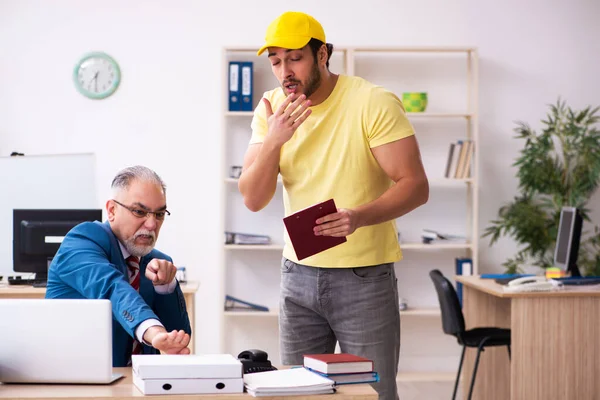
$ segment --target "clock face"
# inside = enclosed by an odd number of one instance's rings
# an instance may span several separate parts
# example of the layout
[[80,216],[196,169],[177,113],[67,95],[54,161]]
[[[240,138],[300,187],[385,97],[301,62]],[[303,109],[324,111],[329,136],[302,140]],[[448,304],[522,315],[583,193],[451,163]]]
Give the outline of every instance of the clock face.
[[120,71],[117,63],[111,57],[104,53],[92,53],[85,56],[79,61],[75,67],[73,77],[75,85],[80,93],[92,99],[102,99],[107,97],[114,93],[120,82]]

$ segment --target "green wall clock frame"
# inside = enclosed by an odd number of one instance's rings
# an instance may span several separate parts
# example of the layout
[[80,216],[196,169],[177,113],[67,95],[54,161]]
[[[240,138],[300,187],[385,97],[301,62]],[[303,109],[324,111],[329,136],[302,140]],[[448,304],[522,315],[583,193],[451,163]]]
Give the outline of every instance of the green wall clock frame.
[[117,62],[107,54],[102,52],[92,52],[83,56],[76,65],[73,72],[73,77],[74,83],[78,91],[83,95],[91,99],[103,99],[113,94],[117,89],[121,80],[121,73]]

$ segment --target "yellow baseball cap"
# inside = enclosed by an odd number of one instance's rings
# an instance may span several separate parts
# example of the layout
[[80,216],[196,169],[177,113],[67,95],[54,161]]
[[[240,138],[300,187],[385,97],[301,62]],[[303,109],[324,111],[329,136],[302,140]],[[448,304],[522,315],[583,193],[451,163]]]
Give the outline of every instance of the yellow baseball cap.
[[299,49],[305,46],[313,38],[317,39],[326,44],[325,33],[320,23],[310,15],[299,12],[285,12],[276,19],[268,26],[265,38],[265,45],[258,50],[257,55],[261,55],[268,47],[279,47],[287,49]]

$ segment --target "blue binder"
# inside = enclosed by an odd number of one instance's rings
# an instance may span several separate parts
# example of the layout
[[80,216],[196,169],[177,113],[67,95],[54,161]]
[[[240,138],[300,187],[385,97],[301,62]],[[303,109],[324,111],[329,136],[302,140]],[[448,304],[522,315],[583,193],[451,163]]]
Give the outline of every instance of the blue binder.
[[229,111],[241,111],[241,63],[233,61],[229,63],[229,81],[228,79],[229,87],[229,102]]
[[242,62],[241,65],[241,111],[253,111],[253,62]]
[[[472,275],[472,258],[455,258],[455,275]],[[462,294],[463,284],[459,282],[456,282],[456,292],[461,306],[462,308],[463,303],[462,298]],[[469,266],[466,269],[465,266],[467,265]]]
[[268,312],[269,308],[265,306],[260,305],[239,299],[229,295],[226,295],[225,300],[225,310],[228,311],[234,310],[255,311],[259,311]]

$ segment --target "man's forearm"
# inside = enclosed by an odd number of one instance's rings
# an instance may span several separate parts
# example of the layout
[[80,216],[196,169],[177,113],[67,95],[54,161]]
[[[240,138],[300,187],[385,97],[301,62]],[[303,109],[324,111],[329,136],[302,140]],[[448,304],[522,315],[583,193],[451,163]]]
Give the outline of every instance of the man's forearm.
[[421,178],[407,178],[401,179],[375,200],[369,203],[359,206],[353,210],[358,214],[358,227],[373,225],[385,222],[399,217],[406,214],[427,202],[429,195],[429,185],[426,177]]
[[280,152],[281,148],[266,142],[261,145],[259,152],[254,161],[242,174],[238,183],[239,190],[243,197],[246,207],[252,211],[258,211],[265,207],[273,197],[277,186],[277,178],[279,171]]
[[[153,331],[148,332],[148,335],[146,335],[147,331],[152,327],[155,326],[164,328],[160,321],[156,319],[148,319],[139,324],[134,333],[136,338],[138,342],[142,342],[147,345],[151,345],[151,341],[153,335]],[[149,338],[150,340],[146,341],[145,338]]]
[[[159,324],[160,325],[152,325],[146,328],[142,333],[142,341],[148,345],[152,345],[152,342],[154,338],[157,334],[163,333],[167,333],[167,332],[163,325]],[[139,336],[137,335],[138,331],[136,328],[136,337],[139,341]]]

